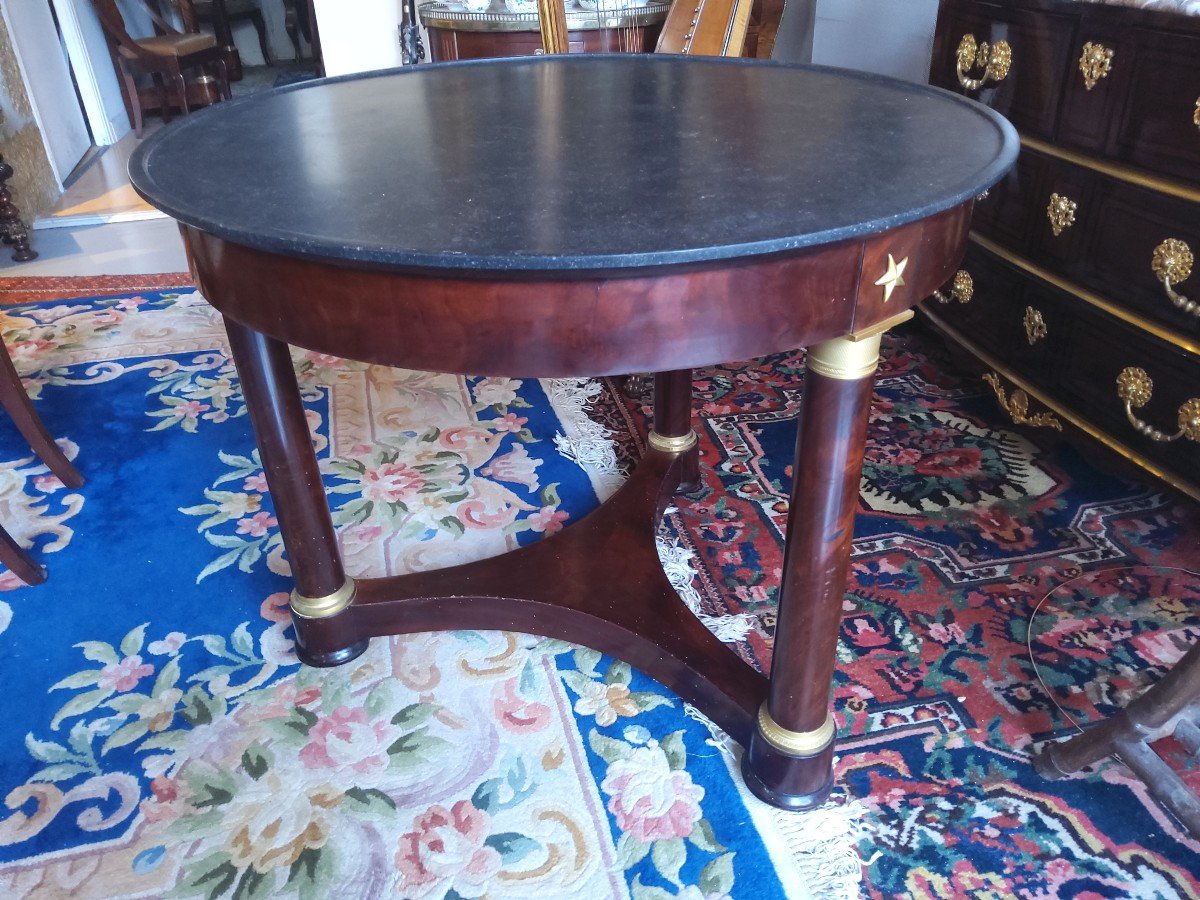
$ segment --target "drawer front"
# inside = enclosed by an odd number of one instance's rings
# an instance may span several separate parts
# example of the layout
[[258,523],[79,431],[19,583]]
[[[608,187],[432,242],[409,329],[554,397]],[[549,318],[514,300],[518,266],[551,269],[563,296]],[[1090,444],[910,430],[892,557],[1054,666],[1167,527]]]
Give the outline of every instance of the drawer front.
[[987,197],[976,202],[974,213],[973,228],[993,240],[1020,253],[1027,253],[1036,229],[1044,218],[1044,209],[1038,205],[1047,194],[1046,183],[1051,160],[1037,152],[1025,149],[1021,151],[1015,166],[988,193]]
[[1200,341],[1200,204],[1161,193],[1027,149],[1022,151],[1017,167],[999,186],[1000,192],[977,204],[973,227],[977,232],[1045,269],[1078,283],[1106,300],[1190,340]]
[[1016,324],[1021,318],[1026,280],[1018,271],[976,245],[969,244],[961,269],[970,275],[973,287],[970,299],[966,303],[954,299],[948,286],[941,291],[946,303],[933,298],[926,301],[937,315],[987,351],[1006,358],[1016,349],[1019,330]]
[[973,279],[973,295],[968,303],[928,301],[934,313],[980,346],[1024,374],[1028,380],[1041,387],[1052,389],[1057,380],[1066,349],[1073,339],[1075,313],[1058,291],[1031,279],[1020,270],[975,244],[970,244],[962,267]]
[[[1162,441],[1178,433],[1181,415],[1200,414],[1200,360],[1080,303],[1074,336],[1066,355],[1057,393],[1083,416],[1113,436],[1116,440],[1186,481],[1196,483],[1200,478],[1200,424],[1191,425],[1190,435]],[[1129,412],[1148,428],[1162,432],[1158,441],[1142,433],[1129,419],[1117,382],[1123,371],[1133,368],[1140,371],[1134,381],[1142,392]]]
[[1129,62],[1130,82],[1122,107],[1113,119],[1117,127],[1108,148],[1111,156],[1124,162],[1195,184],[1200,184],[1200,37],[1137,29],[1137,50]]
[[1127,92],[1138,49],[1131,28],[1122,28],[1113,22],[1098,23],[1086,19],[1080,27],[1070,52],[1070,67],[1065,83],[1056,136],[1056,143],[1084,152],[1099,154],[1104,152],[1122,100]]
[[[1200,273],[1193,271],[1186,278],[1188,258],[1200,255],[1200,205],[1101,176],[1095,176],[1087,202],[1091,207],[1085,214],[1078,251],[1062,268],[1064,274],[1114,302],[1185,337],[1200,339]],[[1159,278],[1165,272],[1168,284]]]
[[1036,220],[1029,234],[1030,258],[1055,271],[1063,270],[1080,256],[1082,247],[1086,244],[1095,205],[1094,197],[1096,174],[1086,169],[1057,160],[1051,160],[1040,193],[1031,204],[1037,211]]
[[[1077,16],[1035,12],[987,3],[942,4],[940,9],[930,75],[931,83],[974,98],[1006,116],[1022,132],[1049,139],[1053,133],[1059,100],[1068,67]],[[978,52],[970,65],[960,68],[957,51],[964,36],[973,37],[976,47],[985,42],[991,52],[1000,41],[1006,43],[1012,53],[1006,76],[1000,77],[986,71],[988,61]],[[979,86],[970,86],[973,81],[983,81]]]

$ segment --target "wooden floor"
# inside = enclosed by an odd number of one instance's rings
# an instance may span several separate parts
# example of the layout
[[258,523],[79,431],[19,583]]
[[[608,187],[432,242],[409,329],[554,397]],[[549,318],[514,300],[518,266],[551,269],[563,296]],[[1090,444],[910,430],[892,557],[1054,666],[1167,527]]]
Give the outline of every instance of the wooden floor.
[[[35,230],[91,225],[163,217],[162,213],[152,207],[136,194],[129,182],[127,167],[129,157],[140,141],[131,131],[114,145],[101,149],[98,157],[91,161],[68,187],[55,205],[34,223]],[[150,134],[162,127],[161,122],[151,121],[145,132]]]

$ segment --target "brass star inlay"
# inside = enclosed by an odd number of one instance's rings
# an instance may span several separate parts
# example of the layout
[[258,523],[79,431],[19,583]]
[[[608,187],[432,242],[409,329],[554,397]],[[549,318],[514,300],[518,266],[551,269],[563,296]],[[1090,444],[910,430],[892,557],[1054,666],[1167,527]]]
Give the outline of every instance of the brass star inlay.
[[877,286],[882,286],[884,290],[884,302],[887,303],[896,287],[905,285],[902,274],[909,260],[907,257],[897,263],[891,254],[888,254],[888,268],[883,276],[873,283]]

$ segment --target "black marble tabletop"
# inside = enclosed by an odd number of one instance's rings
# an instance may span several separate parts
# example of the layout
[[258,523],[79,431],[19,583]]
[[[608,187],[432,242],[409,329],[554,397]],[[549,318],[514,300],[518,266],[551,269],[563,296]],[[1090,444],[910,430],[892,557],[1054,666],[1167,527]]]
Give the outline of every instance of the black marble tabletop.
[[934,88],[845,70],[678,56],[608,55],[553,56],[432,65],[297,85],[206,109],[156,134],[140,146],[129,163],[132,182],[142,197],[182,222],[231,241],[283,254],[388,267],[468,270],[587,271],[693,263],[781,252],[885,230],[956,205],[990,187],[1016,159],[1018,138],[1006,120],[977,103]]

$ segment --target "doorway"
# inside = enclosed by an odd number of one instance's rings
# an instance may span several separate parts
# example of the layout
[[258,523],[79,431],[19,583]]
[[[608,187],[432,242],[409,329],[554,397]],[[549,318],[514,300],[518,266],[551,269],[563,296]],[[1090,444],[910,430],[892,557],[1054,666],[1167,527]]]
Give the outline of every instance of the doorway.
[[48,0],[6,5],[5,12],[9,32],[22,65],[24,79],[55,177],[60,186],[67,182],[71,173],[93,147],[93,137],[83,112],[81,98],[77,90],[56,15]]

